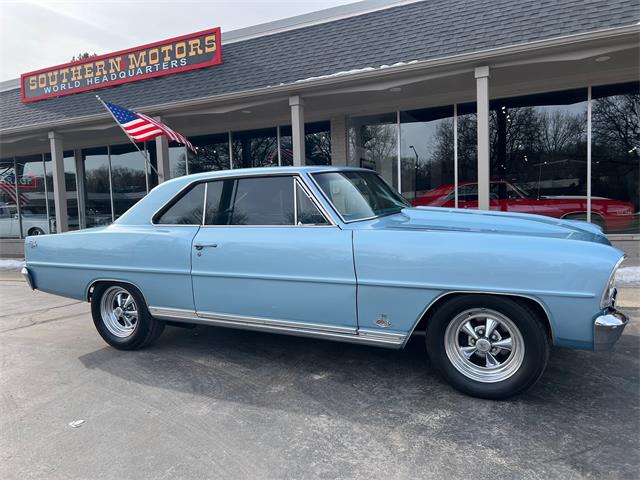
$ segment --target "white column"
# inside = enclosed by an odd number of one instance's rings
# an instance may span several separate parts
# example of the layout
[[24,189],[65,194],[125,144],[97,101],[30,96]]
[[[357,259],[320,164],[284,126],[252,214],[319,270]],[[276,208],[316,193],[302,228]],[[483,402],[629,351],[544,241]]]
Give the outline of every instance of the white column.
[[56,224],[56,232],[61,233],[69,230],[68,226],[67,203],[66,187],[64,167],[64,155],[62,137],[58,132],[51,131],[47,134],[50,141],[50,148],[52,161],[53,183],[53,188]]
[[[171,175],[169,158],[168,139],[166,136],[162,135],[155,138],[156,147],[156,153],[158,177],[158,183],[161,183],[170,179]],[[155,117],[155,120],[162,121],[160,117]],[[186,160],[188,162],[188,151]]]
[[301,97],[296,95],[289,98],[289,104],[291,108],[292,139],[293,157],[293,166],[302,166],[306,164],[305,144],[304,121],[304,102]]
[[332,165],[337,166],[346,166],[348,163],[348,118],[343,115],[338,116],[334,116],[330,118],[331,139],[331,147]]
[[490,174],[489,143],[489,66],[484,66],[475,68],[475,73],[477,92],[477,147],[478,151],[477,158],[478,180],[478,205],[479,209],[488,210],[490,206],[489,201]]

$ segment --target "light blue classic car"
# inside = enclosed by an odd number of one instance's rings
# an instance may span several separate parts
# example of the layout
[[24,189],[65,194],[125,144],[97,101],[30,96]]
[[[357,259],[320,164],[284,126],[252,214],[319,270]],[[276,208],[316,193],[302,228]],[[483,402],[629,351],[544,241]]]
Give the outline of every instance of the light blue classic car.
[[621,335],[628,318],[615,309],[614,276],[623,256],[594,224],[522,214],[431,208],[413,208],[371,170],[329,167],[285,167],[204,173],[164,182],[110,226],[60,234],[26,238],[24,274],[33,289],[91,302],[94,324],[105,341],[117,349],[136,349],[148,345],[160,335],[165,326],[195,323],[288,334],[402,349],[413,334],[426,331],[426,350],[432,363],[453,386],[469,394],[486,398],[503,398],[525,390],[542,375],[552,345],[595,350],[610,348]]

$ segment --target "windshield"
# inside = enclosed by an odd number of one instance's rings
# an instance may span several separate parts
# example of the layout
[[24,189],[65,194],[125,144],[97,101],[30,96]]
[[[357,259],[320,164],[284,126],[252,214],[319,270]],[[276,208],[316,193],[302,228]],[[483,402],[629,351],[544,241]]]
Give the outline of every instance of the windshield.
[[333,205],[345,221],[354,221],[396,213],[405,208],[410,206],[406,200],[390,187],[374,172],[346,171],[340,172],[317,173],[312,175],[327,198]]

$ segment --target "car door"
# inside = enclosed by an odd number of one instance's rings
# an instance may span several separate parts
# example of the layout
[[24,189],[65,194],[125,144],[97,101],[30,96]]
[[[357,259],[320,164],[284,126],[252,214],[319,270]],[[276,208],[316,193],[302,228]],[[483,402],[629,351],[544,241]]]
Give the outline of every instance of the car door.
[[263,321],[274,324],[281,320],[303,327],[310,324],[332,327],[356,328],[356,283],[353,263],[351,231],[342,230],[320,211],[301,179],[296,176],[262,175],[212,181],[207,183],[205,223],[193,240],[192,259],[192,278],[195,307],[199,317],[228,318],[234,321]]

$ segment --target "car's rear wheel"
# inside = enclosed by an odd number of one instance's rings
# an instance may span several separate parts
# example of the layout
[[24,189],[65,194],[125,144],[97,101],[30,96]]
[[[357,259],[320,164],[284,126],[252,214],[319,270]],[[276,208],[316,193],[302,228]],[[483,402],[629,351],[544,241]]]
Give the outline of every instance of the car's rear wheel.
[[144,299],[138,289],[131,285],[120,283],[101,283],[94,288],[91,298],[91,306],[93,321],[101,337],[110,345],[118,349],[129,350],[142,348],[153,342],[162,333],[165,323],[154,318],[149,314]]
[[549,339],[541,318],[525,304],[506,297],[483,295],[466,295],[455,297],[441,305],[432,314],[427,325],[427,351],[433,364],[454,387],[468,394],[482,398],[501,399],[520,393],[536,382],[543,372],[549,355]]
[[28,232],[28,236],[34,236],[43,235],[45,234],[44,230],[38,227],[32,227]]

